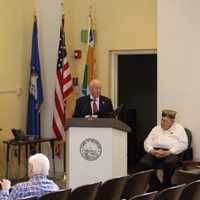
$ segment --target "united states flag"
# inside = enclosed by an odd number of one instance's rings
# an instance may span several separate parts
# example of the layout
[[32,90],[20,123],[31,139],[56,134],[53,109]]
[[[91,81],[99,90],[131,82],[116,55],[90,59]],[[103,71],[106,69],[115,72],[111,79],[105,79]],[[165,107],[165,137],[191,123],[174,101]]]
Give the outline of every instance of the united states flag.
[[57,67],[56,74],[56,78],[55,99],[55,103],[53,115],[53,132],[57,139],[62,140],[63,140],[64,132],[65,112],[66,98],[71,94],[73,89],[72,86],[72,79],[67,58],[67,53],[65,44],[64,23],[64,15],[62,18],[62,22],[60,30],[60,36],[58,54]]

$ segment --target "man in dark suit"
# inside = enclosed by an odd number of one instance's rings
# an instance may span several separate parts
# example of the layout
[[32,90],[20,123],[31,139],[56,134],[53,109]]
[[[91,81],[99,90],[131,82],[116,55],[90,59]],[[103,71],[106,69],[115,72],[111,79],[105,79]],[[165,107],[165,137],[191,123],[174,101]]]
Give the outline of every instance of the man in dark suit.
[[99,117],[105,116],[107,112],[108,113],[109,113],[113,111],[113,107],[112,103],[110,99],[106,97],[101,95],[101,91],[102,85],[100,81],[96,79],[95,79],[90,82],[89,87],[90,95],[84,96],[77,99],[74,113],[73,117],[77,117],[81,118],[86,117],[92,115],[96,115]]

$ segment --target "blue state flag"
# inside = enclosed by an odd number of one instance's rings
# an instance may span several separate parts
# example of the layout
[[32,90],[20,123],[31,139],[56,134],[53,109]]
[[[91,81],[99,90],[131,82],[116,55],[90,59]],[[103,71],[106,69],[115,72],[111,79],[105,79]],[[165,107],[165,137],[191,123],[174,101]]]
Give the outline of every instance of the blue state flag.
[[38,36],[37,21],[36,16],[34,22],[33,26],[32,45],[31,65],[31,69],[29,85],[29,92],[28,103],[27,130],[27,134],[30,135],[35,136],[39,136],[40,138],[40,107],[43,101],[43,95],[41,78],[40,65],[39,53],[38,42]]

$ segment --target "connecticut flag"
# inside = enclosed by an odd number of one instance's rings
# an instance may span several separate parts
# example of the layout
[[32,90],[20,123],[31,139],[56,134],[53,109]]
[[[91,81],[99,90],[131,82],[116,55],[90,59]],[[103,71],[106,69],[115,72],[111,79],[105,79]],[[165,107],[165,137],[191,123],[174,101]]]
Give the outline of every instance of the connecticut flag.
[[43,101],[43,95],[41,78],[40,65],[39,53],[38,42],[38,34],[37,21],[36,16],[34,22],[33,26],[32,45],[31,65],[30,75],[29,86],[28,108],[27,119],[27,134],[35,136],[40,136],[40,107]]

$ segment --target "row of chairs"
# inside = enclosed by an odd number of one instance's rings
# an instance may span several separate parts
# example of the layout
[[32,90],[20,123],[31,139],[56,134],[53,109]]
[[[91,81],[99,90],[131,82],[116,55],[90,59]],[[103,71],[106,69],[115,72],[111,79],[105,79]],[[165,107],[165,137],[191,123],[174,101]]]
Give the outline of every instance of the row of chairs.
[[200,198],[200,180],[196,180],[198,181],[195,181],[186,185],[184,184],[168,188],[165,189],[160,192],[155,191],[153,192],[137,195],[129,199],[130,200],[199,200]]
[[147,191],[149,180],[151,176],[154,171],[149,169],[148,171],[144,171],[140,172],[127,176],[111,179],[104,182],[103,184],[100,182],[92,184],[80,186],[72,191],[71,189],[63,189],[55,192],[49,193],[39,198],[30,198],[26,200],[51,200],[55,199],[60,200],[119,200],[123,199],[132,200],[200,200],[200,180],[187,185],[180,185],[165,189],[159,192],[156,191],[151,193],[144,193]]
[[[134,196],[139,194],[143,194],[146,191],[150,178],[154,172],[154,170],[146,170],[148,171],[143,171],[135,173],[131,175],[115,178],[108,180],[103,183],[100,183],[102,182],[86,185],[81,186],[71,191],[71,189],[61,190],[47,194],[37,199],[40,200],[54,199],[61,200],[112,200],[129,199]],[[35,198],[31,199],[29,200],[35,200],[33,199]]]

